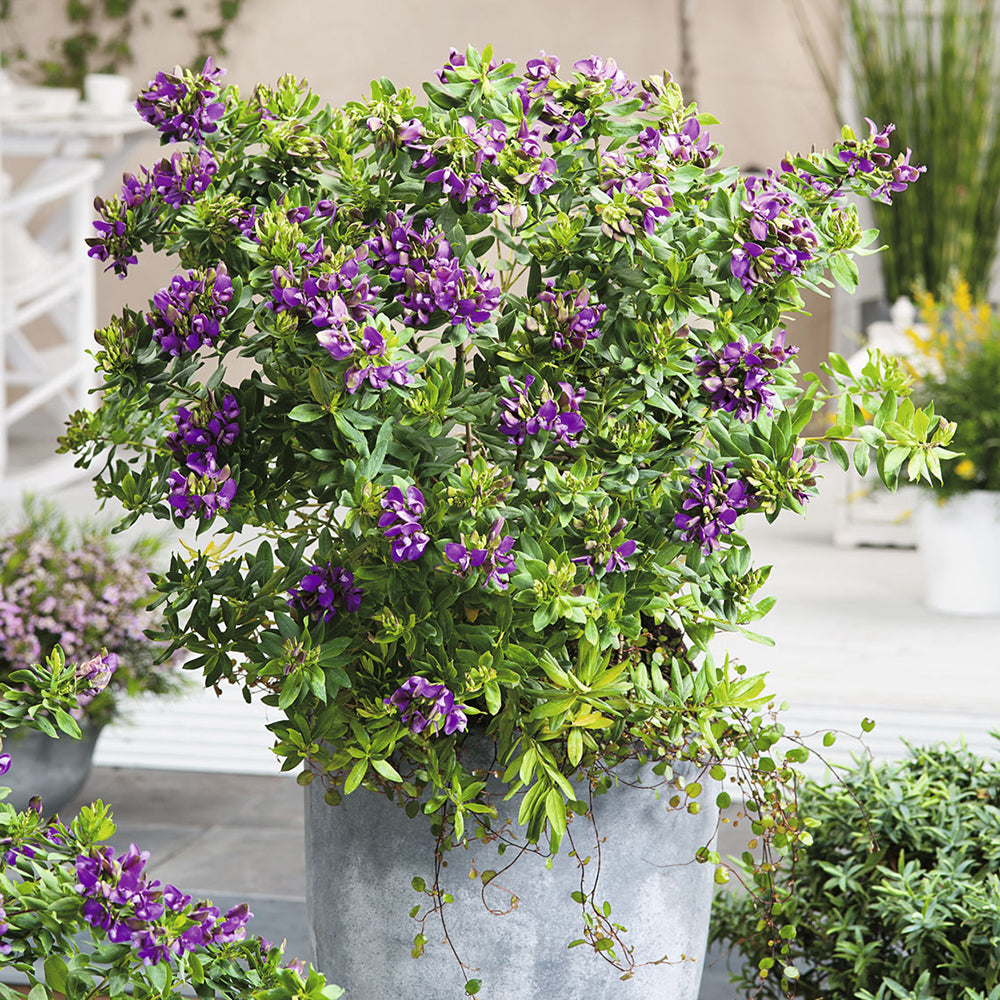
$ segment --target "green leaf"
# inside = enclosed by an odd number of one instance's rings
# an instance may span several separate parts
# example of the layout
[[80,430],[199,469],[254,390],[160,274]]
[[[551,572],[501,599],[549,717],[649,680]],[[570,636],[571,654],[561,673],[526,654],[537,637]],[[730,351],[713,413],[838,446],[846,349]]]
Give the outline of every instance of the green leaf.
[[373,769],[382,776],[393,781],[402,783],[403,779],[394,767],[386,759],[372,759],[370,762]]
[[357,761],[351,770],[345,782],[344,787],[345,793],[350,793],[357,789],[366,775],[368,767],[368,762],[365,758]]
[[50,989],[65,994],[68,968],[64,959],[57,955],[49,955],[44,962],[45,983]]
[[475,995],[481,990],[481,981],[477,979],[471,979],[465,983],[465,993],[471,996]]
[[322,407],[312,403],[306,403],[295,406],[288,414],[290,420],[298,422],[307,423],[313,422],[324,416],[326,412]]

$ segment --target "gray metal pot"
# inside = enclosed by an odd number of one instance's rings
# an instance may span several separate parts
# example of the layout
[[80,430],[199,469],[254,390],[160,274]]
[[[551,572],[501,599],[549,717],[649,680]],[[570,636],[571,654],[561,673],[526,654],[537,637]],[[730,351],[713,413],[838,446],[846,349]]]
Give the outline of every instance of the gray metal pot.
[[[484,907],[481,881],[469,873],[503,869],[518,851],[510,848],[499,858],[495,846],[476,842],[446,854],[441,888],[455,897],[444,913],[450,937],[467,969],[463,972],[443,937],[440,918],[432,915],[424,930],[429,943],[420,959],[409,956],[420,925],[408,912],[426,899],[410,886],[415,875],[433,885],[434,855],[428,817],[421,814],[412,819],[384,796],[360,788],[333,808],[324,802],[324,789],[318,780],[306,789],[307,906],[317,967],[359,1000],[438,1000],[465,997],[465,980],[481,979],[480,1000],[595,1000],[626,996],[633,1000],[697,1000],[713,890],[713,866],[693,862],[695,852],[713,836],[718,821],[710,786],[703,793],[705,808],[697,815],[670,809],[653,791],[621,785],[595,798],[595,817],[602,840],[598,849],[590,822],[578,817],[571,826],[578,850],[594,859],[587,868],[590,882],[600,852],[598,903],[611,902],[611,918],[629,929],[624,936],[639,962],[668,957],[670,964],[642,966],[628,982],[588,946],[566,947],[582,935],[581,909],[569,895],[580,888],[580,871],[566,844],[549,870],[539,856],[527,854],[486,888],[486,902],[494,909],[509,909],[511,893],[519,899],[516,910],[495,916]],[[629,781],[645,776],[649,785],[660,779],[631,762],[620,773]],[[520,796],[506,804],[515,837]]]
[[0,785],[12,787],[11,795],[5,800],[20,810],[25,809],[31,797],[40,794],[44,815],[52,815],[73,799],[81,789],[90,772],[97,740],[103,727],[94,725],[83,719],[80,724],[84,737],[78,741],[64,734],[52,739],[39,731],[23,730],[11,735],[4,740],[4,751],[11,754],[12,764],[10,771],[0,779]]

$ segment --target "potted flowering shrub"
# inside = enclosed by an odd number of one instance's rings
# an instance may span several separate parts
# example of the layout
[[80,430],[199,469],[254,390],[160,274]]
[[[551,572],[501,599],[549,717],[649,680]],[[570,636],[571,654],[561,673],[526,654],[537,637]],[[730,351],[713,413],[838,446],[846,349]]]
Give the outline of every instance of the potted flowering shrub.
[[0,682],[9,683],[11,674],[47,657],[58,644],[74,662],[89,664],[95,675],[107,673],[110,682],[81,695],[74,710],[83,730],[81,743],[53,739],[55,731],[26,732],[12,736],[18,747],[18,766],[10,777],[13,801],[23,808],[32,794],[43,794],[54,810],[73,797],[85,781],[102,726],[123,713],[127,698],[144,693],[169,694],[181,688],[176,656],[157,664],[161,650],[143,634],[161,619],[146,608],[153,595],[149,573],[158,544],[153,538],[139,538],[126,549],[112,543],[109,530],[91,525],[75,526],[52,506],[27,500],[21,525],[0,537]]
[[[764,578],[740,531],[742,517],[804,510],[823,458],[876,464],[884,479],[930,477],[952,428],[904,398],[908,381],[894,362],[874,355],[859,376],[833,356],[828,390],[814,374],[800,382],[781,319],[801,307],[800,288],[856,284],[851,255],[870,245],[844,192],[887,198],[917,177],[908,156],[887,157],[884,130],[859,138],[848,130],[832,152],[788,159],[761,178],[720,167],[708,117],[687,104],[668,74],[633,84],[612,60],[584,59],[567,70],[544,52],[521,72],[473,49],[453,54],[419,99],[381,79],[366,99],[332,110],[290,76],[245,97],[222,86],[220,69],[158,75],[136,105],[169,147],[161,161],[124,178],[121,197],[101,202],[90,253],[125,277],[145,247],[178,257],[179,273],[142,311],[126,310],[97,333],[102,405],[74,416],[64,443],[86,464],[101,462],[95,488],[138,516],[196,522],[202,534],[239,533],[241,548],[208,547],[174,561],[156,582],[172,648],[188,648],[209,685],[233,680],[285,714],[270,726],[286,769],[303,769],[317,956],[346,985],[374,997],[423,996],[449,980],[470,995],[595,997],[634,973],[637,996],[695,996],[713,873],[727,877],[709,843],[728,777],[739,778],[760,838],[791,849],[809,835],[789,785],[804,748],[772,751],[780,735],[761,676],[708,652],[716,633],[746,630],[770,605],[753,597]],[[755,874],[777,953],[786,936],[767,858]],[[838,416],[825,435],[809,436],[810,418],[834,398]]]
[[1000,410],[1000,316],[991,304],[974,300],[968,282],[958,278],[940,299],[926,291],[917,295],[922,326],[911,336],[915,349],[910,361],[918,381],[916,397],[934,401],[958,423],[951,448],[960,458],[942,468],[941,496],[925,495],[917,512],[917,536],[924,568],[924,593],[927,604],[935,610],[957,615],[1000,615]]
[[[270,1000],[335,1000],[344,992],[300,961],[284,964],[283,949],[260,938],[247,938],[247,924],[253,915],[245,903],[223,913],[208,900],[197,900],[173,886],[151,879],[144,870],[150,855],[133,844],[119,855],[106,842],[117,830],[107,806],[98,801],[67,820],[51,813],[38,795],[21,811],[8,801],[9,788],[0,787],[0,965],[23,975],[32,996],[167,998],[233,996]],[[112,672],[68,663],[57,645],[42,664],[29,664],[0,680],[0,782],[18,763],[18,740],[9,753],[8,735],[30,729],[61,732],[68,738],[81,738],[82,731],[74,719],[80,706],[105,691]],[[13,985],[0,987],[5,997],[22,995]]]

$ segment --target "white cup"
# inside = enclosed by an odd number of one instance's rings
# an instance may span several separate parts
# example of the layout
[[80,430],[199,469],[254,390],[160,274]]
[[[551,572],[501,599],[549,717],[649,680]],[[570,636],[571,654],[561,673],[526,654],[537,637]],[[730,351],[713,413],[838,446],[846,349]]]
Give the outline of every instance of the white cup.
[[126,77],[114,74],[87,74],[84,79],[84,96],[87,105],[100,112],[110,114],[122,113],[131,103],[132,91],[131,81]]

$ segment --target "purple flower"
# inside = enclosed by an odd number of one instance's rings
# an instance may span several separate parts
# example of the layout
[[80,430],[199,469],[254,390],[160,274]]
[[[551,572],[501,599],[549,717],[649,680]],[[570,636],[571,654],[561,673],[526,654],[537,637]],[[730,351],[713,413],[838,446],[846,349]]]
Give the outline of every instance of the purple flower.
[[377,366],[373,365],[362,368],[353,366],[346,371],[344,375],[346,389],[349,394],[355,393],[366,380],[375,391],[382,391],[390,384],[402,386],[412,383],[412,378],[409,373],[408,362],[397,362],[391,364]]
[[865,120],[869,126],[869,136],[866,141],[848,140],[842,143],[838,155],[839,159],[847,165],[847,176],[852,177],[859,173],[868,174],[888,167],[892,161],[887,151],[890,143],[889,136],[895,129],[895,125],[890,123],[880,131],[871,119],[867,118]]
[[176,208],[193,203],[197,195],[206,192],[218,170],[218,163],[205,147],[199,147],[198,151],[186,155],[176,153],[168,159],[164,159],[155,165],[150,173],[151,188],[171,207]]
[[84,707],[106,688],[118,667],[118,656],[114,653],[109,653],[106,649],[102,649],[100,653],[78,665],[74,673],[77,684],[77,702],[79,706]]
[[215,69],[211,57],[208,57],[200,74],[185,73],[181,76],[159,72],[137,99],[135,106],[143,119],[153,125],[161,134],[161,143],[187,141],[201,145],[205,135],[216,131],[226,106],[215,99],[218,85],[226,70]]
[[432,735],[451,735],[467,728],[466,705],[454,705],[454,694],[443,684],[432,684],[422,677],[412,676],[390,696],[384,699],[384,704],[397,708],[400,712],[403,723],[409,727],[413,733],[419,734],[427,731]]
[[[465,576],[482,567],[486,567],[486,575],[482,584],[483,589],[487,589],[491,583],[501,590],[506,590],[508,586],[507,578],[516,568],[516,562],[510,551],[514,544],[514,538],[509,535],[500,536],[504,525],[504,518],[499,518],[492,524],[483,547],[469,547],[460,543],[446,543],[445,548],[445,558],[456,566],[454,575]],[[473,545],[480,540],[478,534],[474,533],[471,540]]]
[[[448,61],[436,74],[441,83],[449,83],[460,78],[454,72],[457,68],[466,66],[467,62],[465,54],[460,52],[455,48],[451,48]],[[496,69],[498,65],[494,56],[490,61],[487,67],[487,73]],[[471,82],[479,82],[478,77]]]
[[218,468],[215,456],[209,453],[200,453],[198,457],[188,456],[189,467],[194,459],[200,471],[191,470],[187,475],[177,469],[170,473],[171,492],[167,499],[175,514],[183,519],[196,515],[206,520],[212,518],[219,509],[228,509],[237,491],[237,481],[232,478],[229,466]]
[[384,512],[378,522],[379,527],[387,528],[383,536],[392,540],[392,558],[394,562],[412,561],[420,558],[430,541],[420,521],[425,509],[425,500],[423,494],[414,484],[406,489],[406,494],[397,486],[391,487],[381,501]]
[[682,127],[680,133],[669,133],[663,136],[663,148],[671,158],[680,162],[690,163],[703,168],[709,167],[713,159],[718,153],[718,147],[711,145],[709,132],[702,130],[696,118],[689,118]]
[[340,612],[356,612],[360,607],[362,591],[354,586],[354,578],[352,572],[328,562],[325,566],[315,564],[297,586],[289,589],[288,605],[301,611],[317,621],[329,622]]
[[578,291],[557,292],[551,279],[537,297],[539,307],[534,310],[528,326],[533,329],[541,326],[552,332],[552,347],[561,350],[581,350],[587,342],[600,336],[598,324],[606,309],[605,305],[598,303],[590,304],[590,291],[585,288]]
[[703,389],[710,395],[712,408],[732,413],[740,420],[746,422],[757,418],[762,408],[769,414],[773,413],[775,396],[770,387],[773,383],[772,371],[798,349],[784,349],[784,330],[775,339],[774,347],[770,348],[759,342],[751,345],[743,335],[718,352],[703,358],[699,355],[695,356],[695,372],[702,380]]
[[12,760],[10,753],[0,753],[0,776],[7,774],[11,768]]
[[228,316],[233,289],[225,264],[221,262],[214,268],[203,270],[189,270],[186,275],[177,275],[171,281],[170,285],[157,291],[152,298],[153,310],[146,315],[153,331],[153,338],[165,353],[176,356],[214,343],[220,332],[220,322]]
[[700,470],[693,467],[689,470],[690,478],[681,506],[682,510],[675,515],[674,522],[685,542],[697,542],[703,553],[708,554],[720,548],[720,538],[731,533],[739,513],[751,505],[752,497],[740,479],[728,480],[723,470],[714,469],[711,463],[706,463]]
[[542,50],[537,58],[529,59],[526,63],[525,76],[535,84],[531,89],[533,93],[541,92],[546,89],[548,81],[558,75],[559,61],[557,57],[547,54]]
[[878,200],[890,205],[892,194],[901,192],[918,179],[920,174],[927,171],[926,165],[911,165],[910,160],[912,153],[911,149],[907,148],[904,154],[900,154],[894,162],[891,169],[891,178],[875,189],[870,196],[873,200]]
[[[216,407],[212,396],[193,412],[182,406],[178,408],[174,418],[176,430],[167,436],[166,444],[178,461],[187,465],[191,455],[217,454],[219,449],[230,447],[240,434],[240,410],[235,397],[227,392],[220,407]],[[198,460],[200,466],[204,460]]]
[[628,96],[634,86],[627,78],[624,72],[618,68],[615,60],[611,59],[605,61],[598,57],[592,56],[587,59],[578,60],[574,65],[574,69],[581,73],[585,78],[596,82],[609,81],[609,89],[616,101]]
[[545,430],[553,432],[559,441],[566,444],[574,444],[571,438],[585,430],[585,423],[578,411],[587,391],[583,388],[576,390],[568,383],[560,382],[560,395],[554,399],[546,386],[543,391],[542,401],[536,410],[527,391],[535,380],[533,376],[527,375],[523,387],[517,385],[512,376],[508,376],[508,383],[516,394],[513,398],[501,397],[500,430],[516,445],[522,445],[527,438]]
[[110,261],[105,270],[113,269],[120,279],[127,276],[129,265],[138,264],[137,252],[142,244],[135,239],[132,227],[129,207],[124,201],[114,198],[106,200],[96,196],[94,206],[100,217],[92,223],[99,235],[85,240],[88,246],[88,256],[102,262]]

